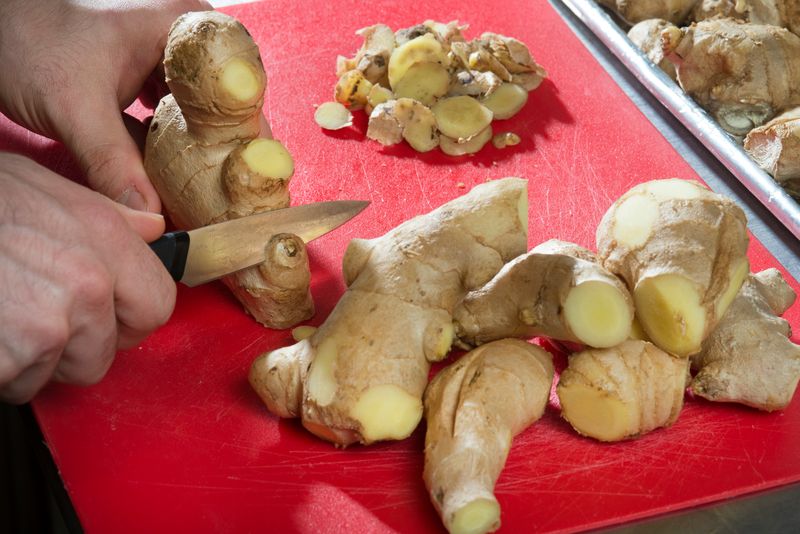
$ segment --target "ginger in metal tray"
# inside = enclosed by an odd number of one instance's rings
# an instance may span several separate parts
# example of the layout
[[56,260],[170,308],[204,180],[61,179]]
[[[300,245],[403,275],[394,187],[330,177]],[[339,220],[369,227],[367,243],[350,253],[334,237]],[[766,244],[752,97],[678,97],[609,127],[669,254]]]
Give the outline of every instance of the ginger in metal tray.
[[[510,119],[523,108],[528,98],[528,92],[537,88],[546,76],[545,70],[534,60],[526,46],[519,40],[494,33],[484,33],[478,38],[467,41],[462,33],[467,28],[454,21],[445,24],[429,20],[417,25],[396,31],[383,24],[377,24],[357,31],[365,40],[353,58],[338,56],[336,73],[339,78],[334,90],[334,100],[352,111],[364,109],[369,114],[368,137],[385,145],[392,145],[405,141],[418,152],[427,152],[438,148],[448,155],[457,156],[478,152],[493,138],[492,121]],[[316,109],[315,120],[323,128],[336,129],[347,124],[340,109],[323,104]],[[513,144],[494,144],[500,148]]]

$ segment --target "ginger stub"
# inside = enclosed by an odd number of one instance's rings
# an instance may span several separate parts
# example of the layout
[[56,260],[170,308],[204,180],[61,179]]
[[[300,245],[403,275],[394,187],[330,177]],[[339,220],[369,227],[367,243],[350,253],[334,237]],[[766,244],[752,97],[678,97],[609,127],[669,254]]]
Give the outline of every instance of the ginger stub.
[[527,428],[543,415],[549,396],[554,373],[550,354],[540,348],[520,340],[506,339],[492,342],[477,348],[437,374],[426,390],[424,400],[426,423],[424,480],[432,501],[449,532],[456,534],[477,534],[495,531],[500,525],[500,507],[494,495],[494,487],[508,456],[513,437]]
[[567,420],[578,433],[602,441],[617,441],[639,436],[657,428],[671,425],[678,417],[683,405],[684,391],[689,378],[689,366],[688,359],[671,356],[649,342],[638,340],[628,340],[614,347],[603,349],[590,349],[570,356],[568,367],[561,375],[557,388],[563,418]]
[[[165,51],[164,67],[171,93],[162,99],[155,112],[147,137],[144,158],[145,168],[171,219],[180,228],[191,229],[290,205],[288,183],[294,171],[293,158],[281,143],[272,139],[268,128],[262,129],[261,109],[267,81],[257,47],[244,27],[235,19],[217,12],[193,12],[180,16],[171,27]],[[273,238],[267,246],[263,264],[226,276],[223,281],[256,320],[269,327],[285,328],[310,317],[314,310],[309,289],[310,275],[305,245],[296,235],[280,235]]]
[[519,179],[505,179],[478,185],[471,192],[444,205],[430,213],[411,219],[379,238],[368,240],[355,239],[349,244],[343,262],[343,274],[348,288],[328,318],[312,335],[298,343],[260,356],[251,367],[250,381],[271,412],[282,417],[301,417],[304,426],[316,435],[342,446],[408,437],[422,418],[422,396],[426,386],[431,362],[445,358],[453,341],[452,314],[456,304],[467,292],[487,283],[506,262],[524,252],[527,244],[527,182]]
[[697,353],[702,343],[724,314],[748,274],[746,218],[742,210],[730,200],[707,189],[698,183],[676,179],[665,179],[639,184],[620,197],[604,215],[597,229],[598,256],[604,267],[624,279],[633,295],[636,317],[650,340],[665,351],[684,357]]

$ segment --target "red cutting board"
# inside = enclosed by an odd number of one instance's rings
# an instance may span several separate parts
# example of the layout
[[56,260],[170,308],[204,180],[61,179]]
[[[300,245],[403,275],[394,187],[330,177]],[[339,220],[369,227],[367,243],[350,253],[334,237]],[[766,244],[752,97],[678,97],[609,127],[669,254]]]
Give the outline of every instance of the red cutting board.
[[[353,222],[309,245],[318,313],[311,324],[320,324],[344,290],[339,264],[349,238],[378,236],[412,216],[425,213],[484,181],[511,175],[530,180],[530,245],[555,237],[592,247],[595,226],[612,201],[637,182],[664,177],[698,178],[598,64],[545,0],[509,0],[500,4],[449,0],[301,2],[277,0],[224,10],[240,18],[260,45],[270,81],[266,112],[276,137],[284,141],[297,160],[292,192],[295,204],[334,199],[367,199],[372,205]],[[257,354],[292,342],[288,331],[267,331],[250,319],[219,283],[193,289],[181,287],[173,319],[138,348],[120,353],[103,383],[87,389],[53,385],[34,401],[35,413],[86,532],[442,532],[421,480],[424,427],[404,441],[338,450],[306,433],[296,421],[280,421],[266,411],[246,382],[248,367]],[[496,490],[502,509],[503,532],[570,531],[599,527],[685,508],[800,480],[800,399],[785,411],[771,414],[689,398],[677,424],[634,441],[606,445],[577,436],[560,418],[553,402],[542,419],[517,438]],[[519,133],[523,143],[506,151],[488,147],[477,156],[454,159],[437,152],[419,155],[406,146],[386,148],[364,139],[365,119],[360,114],[353,128],[335,133],[322,132],[313,122],[314,105],[331,99],[336,54],[352,54],[360,44],[356,29],[379,22],[403,28],[428,18],[469,23],[468,38],[489,30],[523,39],[550,75],[520,114],[496,128]],[[2,148],[24,152],[67,175],[78,175],[63,148],[2,121]],[[754,271],[778,264],[755,241],[749,250]],[[786,314],[795,331],[800,330],[800,304]]]

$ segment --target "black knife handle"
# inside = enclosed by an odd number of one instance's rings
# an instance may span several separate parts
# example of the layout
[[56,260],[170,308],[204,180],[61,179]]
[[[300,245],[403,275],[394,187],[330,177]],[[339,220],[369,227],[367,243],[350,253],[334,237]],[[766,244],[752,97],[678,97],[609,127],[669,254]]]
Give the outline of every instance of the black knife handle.
[[190,238],[188,233],[184,231],[168,232],[149,244],[150,247],[155,253],[165,266],[175,281],[180,281],[184,273],[189,248]]

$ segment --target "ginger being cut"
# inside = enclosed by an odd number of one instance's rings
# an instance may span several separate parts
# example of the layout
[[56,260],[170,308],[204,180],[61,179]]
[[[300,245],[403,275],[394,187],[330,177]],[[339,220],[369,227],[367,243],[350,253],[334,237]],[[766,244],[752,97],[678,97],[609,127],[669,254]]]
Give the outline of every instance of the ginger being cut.
[[675,355],[685,357],[699,352],[703,341],[722,318],[748,274],[746,217],[741,209],[729,199],[710,191],[698,183],[676,179],[649,181],[635,186],[614,203],[602,218],[597,230],[598,256],[605,268],[624,279],[633,295],[636,315],[648,338],[662,349]]
[[628,338],[634,314],[631,296],[624,284],[615,276],[599,265],[591,252],[573,244],[551,239],[505,265],[488,284],[466,295],[456,308],[454,315],[455,331],[459,341],[469,346],[507,337],[529,338],[541,335],[564,341],[571,341],[597,347],[612,347]]
[[370,114],[367,137],[388,146],[405,140],[417,151],[426,152],[438,147],[448,155],[459,156],[479,152],[492,138],[491,121],[511,118],[522,109],[528,99],[528,92],[538,87],[547,74],[534,60],[525,45],[516,39],[493,33],[486,33],[468,42],[461,33],[467,28],[454,21],[446,24],[430,21],[394,32],[381,23],[356,32],[364,37],[362,47],[353,58],[338,57],[337,74],[339,79],[334,92],[335,100],[353,110],[364,108]]
[[790,328],[788,322],[778,317],[795,301],[795,295],[777,269],[769,269],[749,276],[720,323],[703,345],[703,350],[692,358],[693,367],[699,369],[690,386],[694,394],[713,401],[739,403],[767,411],[786,408],[793,396],[800,378],[800,347],[789,340]]
[[505,339],[486,344],[472,351],[439,373],[428,386],[424,398],[426,422],[424,480],[432,501],[449,532],[453,534],[478,534],[495,531],[500,525],[500,506],[494,495],[494,487],[508,456],[513,437],[527,428],[542,416],[548,400],[554,374],[551,356],[541,348],[520,340]]
[[676,66],[678,81],[682,89],[715,118],[723,129],[735,136],[744,136],[753,128],[764,123],[782,111],[800,106],[800,37],[783,28],[745,23],[731,19],[713,19],[694,24],[685,29],[667,28],[662,33],[662,44],[665,57]]
[[602,441],[617,441],[640,436],[657,428],[668,426],[676,421],[683,406],[684,392],[689,376],[689,359],[673,357],[649,342],[638,340],[628,340],[615,347],[603,349],[590,349],[569,356],[568,368],[561,374],[557,389],[563,416],[578,433]]
[[452,311],[465,293],[487,283],[506,262],[527,250],[527,182],[511,178],[485,183],[428,214],[411,219],[381,237],[370,240],[355,239],[349,244],[343,260],[343,274],[348,288],[326,320],[307,340],[260,356],[251,367],[250,381],[271,412],[282,417],[301,417],[304,426],[314,434],[344,447],[357,441],[367,444],[381,440],[404,439],[415,429],[423,414],[422,396],[426,386],[431,362],[445,358],[453,341]]
[[747,135],[744,142],[744,149],[756,163],[767,172],[795,198],[800,199],[800,106],[778,116],[767,123],[750,131]]
[[[163,98],[156,109],[147,138],[144,162],[146,170],[170,217],[179,228],[190,229],[289,205],[288,183],[293,171],[293,160],[285,148],[272,138],[268,127],[262,128],[262,102],[267,80],[256,44],[238,21],[219,12],[192,12],[181,16],[171,27],[165,52],[164,66],[171,94]],[[222,279],[256,320],[270,327],[286,328],[313,315],[313,303],[309,292],[310,274],[304,242],[294,234],[274,237],[265,251],[265,261],[259,265],[228,276]]]

